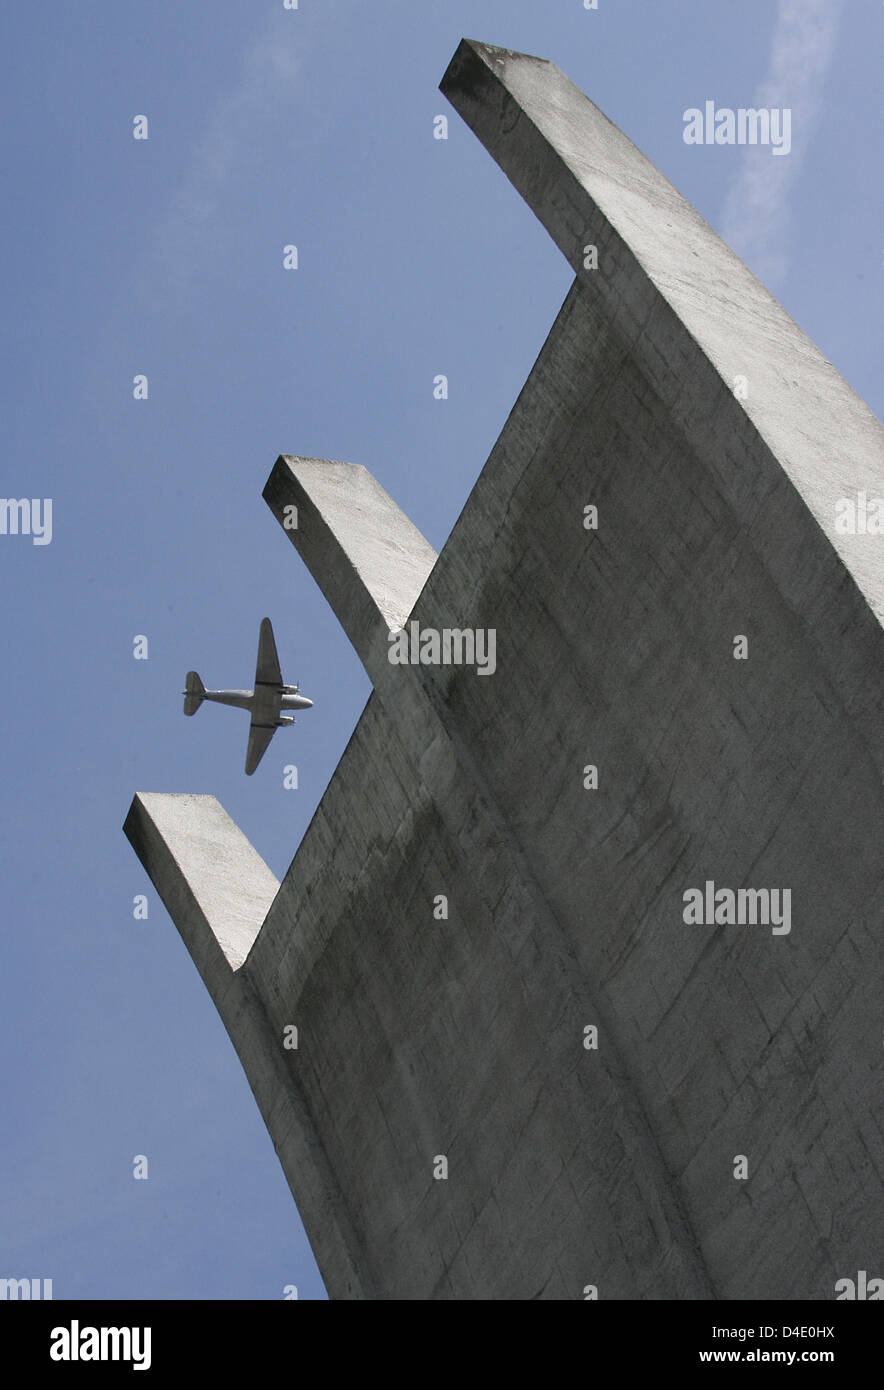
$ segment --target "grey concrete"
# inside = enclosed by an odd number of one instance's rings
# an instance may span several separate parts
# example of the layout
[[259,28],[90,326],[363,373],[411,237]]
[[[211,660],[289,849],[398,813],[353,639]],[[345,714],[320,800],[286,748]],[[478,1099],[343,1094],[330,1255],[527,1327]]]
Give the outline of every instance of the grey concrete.
[[[768,294],[647,161],[551,64],[466,42],[443,86],[570,257],[588,241],[600,246],[600,270],[579,273],[524,389],[438,561],[366,474],[357,505],[340,463],[280,459],[264,493],[280,520],[285,499],[299,504],[299,530],[286,532],[332,601],[376,688],[236,979],[262,1009],[266,1050],[238,1021],[226,1021],[256,1092],[278,1097],[263,1110],[332,1297],[578,1299],[591,1283],[603,1298],[833,1299],[835,1280],[884,1263],[881,979],[884,951],[883,538],[834,534],[834,500],[859,488],[884,496],[884,430]],[[484,679],[467,667],[391,666],[383,650],[406,614],[426,628],[496,628],[498,672]],[[684,924],[683,893],[710,880],[722,887],[791,889],[792,929]],[[159,887],[170,870],[158,849],[142,858]],[[299,1026],[299,1051],[283,1053],[278,1041],[287,1022]],[[583,530],[583,507],[599,506],[599,531]],[[749,660],[733,660],[734,635],[748,636]],[[584,765],[599,767],[599,789],[583,788]],[[736,374],[749,376],[748,402],[730,389]],[[598,1051],[583,1049],[585,1026],[599,1027]],[[449,897],[448,920],[433,918],[435,895]],[[747,1155],[749,1179],[733,1179],[735,1156]],[[433,1179],[435,1156],[448,1158],[448,1180]]]
[[295,1195],[309,1215],[307,1224],[320,1223],[324,1256],[334,1266],[339,1297],[374,1291],[360,1268],[365,1262],[334,1175],[330,1170],[294,1069],[285,1066],[284,1033],[273,1031],[264,1002],[256,993],[243,966],[279,887],[276,877],[214,797],[205,795],[137,794],[124,823],[125,832],[180,933],[234,1043],[286,1175],[298,1177]]
[[298,525],[286,531],[308,564],[371,677],[377,679],[378,665],[387,666],[388,633],[404,624],[436,560],[436,552],[366,468],[357,464],[281,455],[262,493],[277,519],[284,525],[287,507],[296,506]]
[[[624,327],[667,304],[729,392],[737,375],[749,377],[749,397],[738,406],[752,421],[879,618],[884,618],[884,576],[879,547],[865,545],[866,537],[839,535],[834,528],[834,501],[861,488],[879,496],[882,479],[882,428],[878,420],[753,274],[633,143],[551,62],[464,39],[447,70],[440,87],[517,188],[570,263],[597,295],[599,310]],[[600,246],[601,272],[583,271],[583,248],[588,242]],[[735,485],[723,470],[722,481]]]

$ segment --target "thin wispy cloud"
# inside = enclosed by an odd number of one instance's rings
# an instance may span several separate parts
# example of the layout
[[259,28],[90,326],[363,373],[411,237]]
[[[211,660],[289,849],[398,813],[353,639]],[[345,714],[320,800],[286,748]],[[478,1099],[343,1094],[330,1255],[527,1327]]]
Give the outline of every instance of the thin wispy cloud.
[[297,99],[296,83],[302,66],[305,43],[287,11],[276,13],[246,51],[238,84],[208,113],[202,130],[196,134],[190,166],[182,183],[172,194],[168,208],[155,232],[148,267],[149,292],[155,304],[163,282],[176,296],[200,273],[217,273],[235,243],[237,226],[242,214],[242,186],[253,170],[257,152],[266,150],[268,133],[286,129],[285,116]]
[[755,108],[791,108],[793,145],[788,158],[772,159],[768,148],[746,147],[741,168],[727,197],[723,219],[722,235],[764,281],[773,282],[783,277],[788,267],[790,195],[820,112],[826,72],[834,55],[844,0],[779,0],[768,70],[753,96]]

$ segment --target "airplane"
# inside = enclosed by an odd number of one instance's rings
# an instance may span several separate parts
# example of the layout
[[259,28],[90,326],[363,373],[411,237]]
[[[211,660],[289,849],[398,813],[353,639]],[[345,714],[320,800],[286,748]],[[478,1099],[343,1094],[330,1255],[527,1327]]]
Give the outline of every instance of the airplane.
[[252,713],[245,765],[245,773],[250,776],[257,768],[277,728],[292,725],[295,721],[293,715],[281,715],[283,709],[306,709],[312,707],[313,701],[299,694],[299,685],[285,685],[282,680],[271,622],[266,617],[261,621],[254,690],[207,690],[197,672],[187,672],[183,714],[192,716],[205,700],[248,710]]

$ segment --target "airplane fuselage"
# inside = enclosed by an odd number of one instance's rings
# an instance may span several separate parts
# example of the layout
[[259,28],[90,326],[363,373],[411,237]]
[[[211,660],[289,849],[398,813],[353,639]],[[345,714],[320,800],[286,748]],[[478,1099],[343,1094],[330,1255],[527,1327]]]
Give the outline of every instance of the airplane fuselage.
[[206,690],[202,699],[254,712],[266,710],[268,714],[273,711],[306,709],[312,707],[313,703],[309,698],[293,693],[279,693],[278,689],[270,687],[263,689],[259,686],[254,690]]

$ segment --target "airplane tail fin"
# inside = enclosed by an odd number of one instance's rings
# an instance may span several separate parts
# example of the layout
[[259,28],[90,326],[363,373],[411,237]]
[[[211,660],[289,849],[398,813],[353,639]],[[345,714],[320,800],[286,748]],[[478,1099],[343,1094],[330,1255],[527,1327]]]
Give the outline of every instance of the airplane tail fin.
[[194,671],[187,672],[184,706],[184,715],[194,715],[203,701],[205,693],[205,687],[199,675]]

